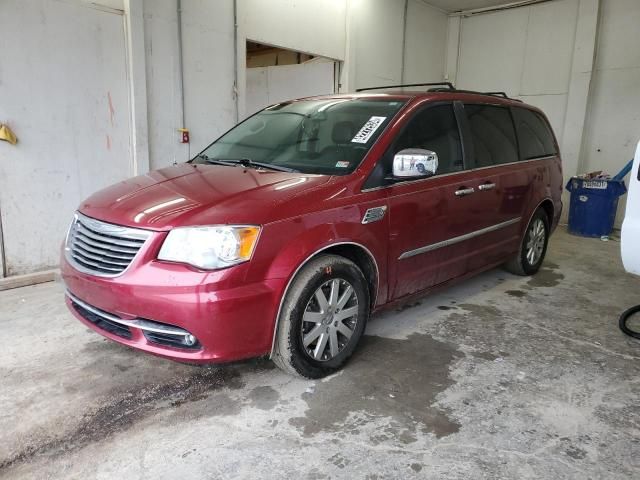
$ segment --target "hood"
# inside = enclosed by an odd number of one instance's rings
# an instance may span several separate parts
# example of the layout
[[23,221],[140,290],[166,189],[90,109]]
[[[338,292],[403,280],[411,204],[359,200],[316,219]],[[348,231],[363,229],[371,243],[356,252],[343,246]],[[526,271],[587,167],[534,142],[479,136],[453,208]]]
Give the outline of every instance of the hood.
[[330,183],[333,177],[215,165],[180,164],[129,179],[97,192],[81,204],[80,211],[84,214],[110,223],[157,230],[164,230],[179,226],[222,224],[263,224],[297,215],[294,200],[303,195],[312,195],[324,186]]

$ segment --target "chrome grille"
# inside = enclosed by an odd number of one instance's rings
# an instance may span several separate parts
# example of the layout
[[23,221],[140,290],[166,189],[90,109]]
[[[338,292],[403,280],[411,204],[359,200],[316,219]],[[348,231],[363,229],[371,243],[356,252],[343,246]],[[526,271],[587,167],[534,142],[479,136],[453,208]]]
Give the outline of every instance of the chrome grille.
[[107,223],[87,217],[77,212],[68,233],[65,249],[66,257],[75,268],[82,272],[105,277],[113,277],[121,274],[130,264],[152,232]]

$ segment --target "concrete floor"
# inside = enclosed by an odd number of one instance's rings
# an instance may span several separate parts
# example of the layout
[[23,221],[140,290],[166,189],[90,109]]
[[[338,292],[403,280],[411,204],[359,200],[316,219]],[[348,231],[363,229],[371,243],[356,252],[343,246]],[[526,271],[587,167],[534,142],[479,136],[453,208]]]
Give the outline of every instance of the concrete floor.
[[0,351],[0,478],[165,478],[169,479],[236,478],[346,478],[551,479],[640,478],[640,342],[623,336],[616,326],[620,311],[640,302],[640,279],[624,274],[619,259],[619,243],[576,238],[558,230],[552,241],[545,265],[535,278],[521,278],[496,270],[430,297],[411,307],[376,315],[370,322],[364,342],[345,371],[319,382],[289,378],[263,359],[221,368],[191,367],[163,360],[112,343],[83,327],[64,309],[61,284],[53,283],[0,292],[0,322],[3,342]]

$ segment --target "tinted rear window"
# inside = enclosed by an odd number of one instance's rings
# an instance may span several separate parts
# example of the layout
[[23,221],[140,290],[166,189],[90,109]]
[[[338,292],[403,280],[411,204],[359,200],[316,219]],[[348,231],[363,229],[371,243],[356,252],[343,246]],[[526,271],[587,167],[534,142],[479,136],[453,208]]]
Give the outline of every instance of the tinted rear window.
[[533,159],[557,154],[552,132],[546,120],[539,114],[530,110],[522,108],[513,108],[513,114],[519,140],[521,155],[524,160]]
[[516,137],[512,119],[508,108],[489,105],[467,104],[465,110],[468,119],[472,137],[477,168],[515,162],[519,160]]

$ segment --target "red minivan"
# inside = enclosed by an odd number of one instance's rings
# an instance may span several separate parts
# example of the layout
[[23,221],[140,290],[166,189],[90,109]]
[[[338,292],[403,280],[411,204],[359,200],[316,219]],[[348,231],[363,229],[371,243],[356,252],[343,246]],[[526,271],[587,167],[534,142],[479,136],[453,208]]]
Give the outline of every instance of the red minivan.
[[286,372],[316,379],[339,369],[355,350],[372,312],[503,264],[518,275],[534,275],[543,261],[549,237],[561,216],[562,171],[557,141],[542,111],[501,94],[460,91],[447,84],[441,84],[421,93],[404,89],[307,98],[276,104],[262,110],[228,131],[189,162],[145,174],[106,188],[84,201],[75,215],[64,245],[61,266],[69,309],[83,323],[112,340],[165,358],[192,363],[225,362],[268,354]]

